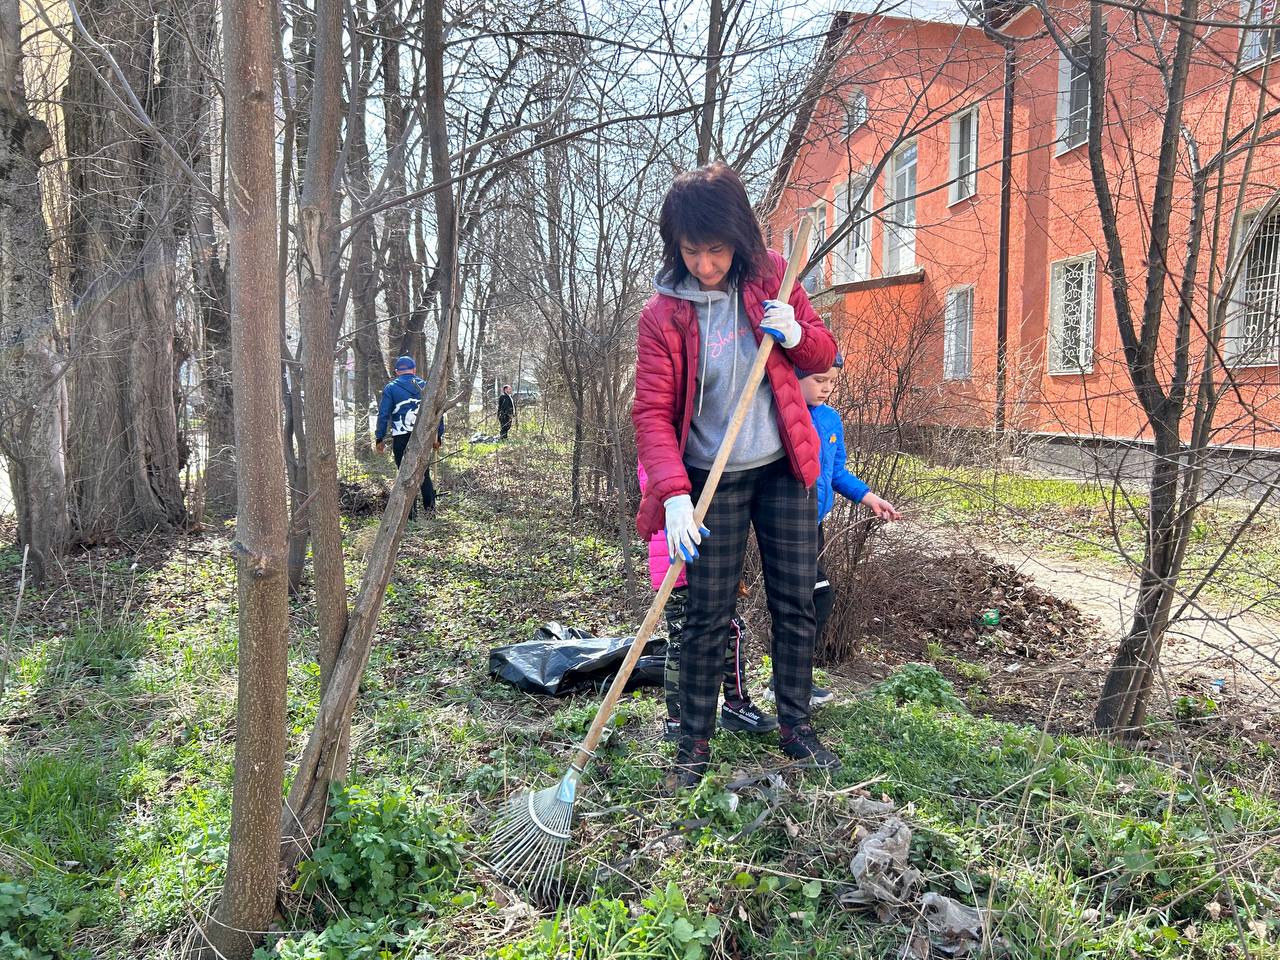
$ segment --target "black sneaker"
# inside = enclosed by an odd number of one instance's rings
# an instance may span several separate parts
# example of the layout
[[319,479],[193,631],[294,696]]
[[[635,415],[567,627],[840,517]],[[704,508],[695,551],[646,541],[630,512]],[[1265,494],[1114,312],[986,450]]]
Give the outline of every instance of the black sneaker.
[[733,702],[726,700],[721,709],[721,725],[725,730],[758,734],[770,732],[778,728],[778,722],[775,717],[762,711],[749,701]]
[[666,717],[664,721],[663,740],[670,742],[678,742],[681,728],[679,718]]
[[830,773],[838,771],[842,764],[838,757],[822,745],[811,725],[806,722],[791,728],[785,726],[781,728],[780,746],[784,754],[794,760],[803,761],[805,766],[824,770]]
[[698,740],[682,737],[679,742],[672,778],[677,789],[690,789],[696,787],[704,777],[709,763],[710,756],[708,740]]

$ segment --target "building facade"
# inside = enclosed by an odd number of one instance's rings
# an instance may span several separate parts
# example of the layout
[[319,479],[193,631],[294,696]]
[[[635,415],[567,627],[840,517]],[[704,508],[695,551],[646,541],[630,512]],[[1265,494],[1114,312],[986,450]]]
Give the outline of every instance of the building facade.
[[[1027,434],[1140,441],[1149,437],[1148,422],[1130,379],[1089,153],[1088,7],[1054,8],[1050,22],[1035,8],[1014,6],[985,25],[845,14],[833,19],[822,91],[800,114],[764,208],[769,242],[789,256],[800,218],[814,221],[808,254],[841,233],[805,283],[848,357],[851,378],[875,381],[873,405],[929,423],[984,429],[1003,424]],[[1219,400],[1211,442],[1225,447],[1280,448],[1280,213],[1271,202],[1280,182],[1279,62],[1268,59],[1268,31],[1247,29],[1250,19],[1276,13],[1244,7],[1240,24],[1199,27],[1187,83],[1176,173],[1164,186],[1175,195],[1157,348],[1165,385],[1179,378],[1172,359],[1180,323],[1195,362],[1210,350]],[[1151,217],[1168,103],[1166,66],[1177,34],[1168,23],[1106,6],[1106,96],[1101,143],[1133,308],[1141,314],[1148,275]],[[1195,267],[1188,269],[1191,239],[1197,242]]]

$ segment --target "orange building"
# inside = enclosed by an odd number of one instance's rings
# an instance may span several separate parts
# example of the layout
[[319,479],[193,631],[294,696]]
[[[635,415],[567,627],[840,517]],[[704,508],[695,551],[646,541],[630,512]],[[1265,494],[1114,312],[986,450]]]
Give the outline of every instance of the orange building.
[[[876,409],[899,416],[908,405],[919,422],[988,429],[1001,422],[1026,434],[1141,441],[1150,436],[1127,370],[1088,152],[1088,7],[1055,7],[1049,25],[1036,7],[1014,3],[986,24],[852,14],[835,16],[816,86],[824,90],[801,110],[765,203],[768,240],[788,255],[801,216],[815,221],[810,252],[842,232],[805,283],[846,353],[850,386]],[[1225,447],[1280,448],[1280,212],[1265,206],[1280,185],[1279,61],[1267,62],[1267,32],[1213,23],[1199,29],[1186,90],[1166,288],[1159,340],[1162,360],[1172,356],[1184,274],[1191,272],[1186,318],[1199,362],[1211,316],[1224,317],[1217,379],[1226,381],[1212,442]],[[1176,32],[1170,23],[1107,5],[1107,93],[1103,148],[1134,308],[1142,314],[1150,217],[1167,97],[1157,62],[1172,55]],[[1186,250],[1197,166],[1207,187],[1198,268],[1187,271]],[[1221,278],[1229,262],[1239,264],[1236,283]],[[1175,375],[1170,361],[1161,382]]]

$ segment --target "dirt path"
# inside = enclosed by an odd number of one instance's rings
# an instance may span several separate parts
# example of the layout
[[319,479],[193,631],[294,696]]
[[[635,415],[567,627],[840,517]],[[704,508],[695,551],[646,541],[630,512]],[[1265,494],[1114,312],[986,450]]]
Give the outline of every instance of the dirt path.
[[[1226,691],[1269,710],[1280,709],[1280,622],[1252,613],[1239,613],[1205,604],[1187,611],[1165,639],[1161,664],[1171,679],[1191,680],[1200,691],[1211,694],[1213,681],[1222,680]],[[1005,545],[982,544],[977,548],[1033,577],[1038,584],[1060,598],[1071,600],[1083,611],[1100,619],[1103,642],[1095,654],[1113,656],[1136,597],[1136,579],[1118,570],[1098,564],[1083,564]]]

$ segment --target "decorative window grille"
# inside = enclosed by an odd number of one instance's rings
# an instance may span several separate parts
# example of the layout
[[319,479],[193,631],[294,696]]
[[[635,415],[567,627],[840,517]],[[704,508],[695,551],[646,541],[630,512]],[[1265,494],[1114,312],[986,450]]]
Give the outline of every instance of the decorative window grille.
[[1057,262],[1052,265],[1050,299],[1050,347],[1049,372],[1057,374],[1086,373],[1092,371],[1094,348],[1095,279],[1095,254],[1091,254]]
[[[1225,344],[1225,356],[1238,365],[1271,365],[1280,362],[1280,213],[1274,213],[1261,223],[1243,255],[1243,262],[1228,317]],[[1256,216],[1246,220],[1244,228],[1247,234],[1256,225]]]

